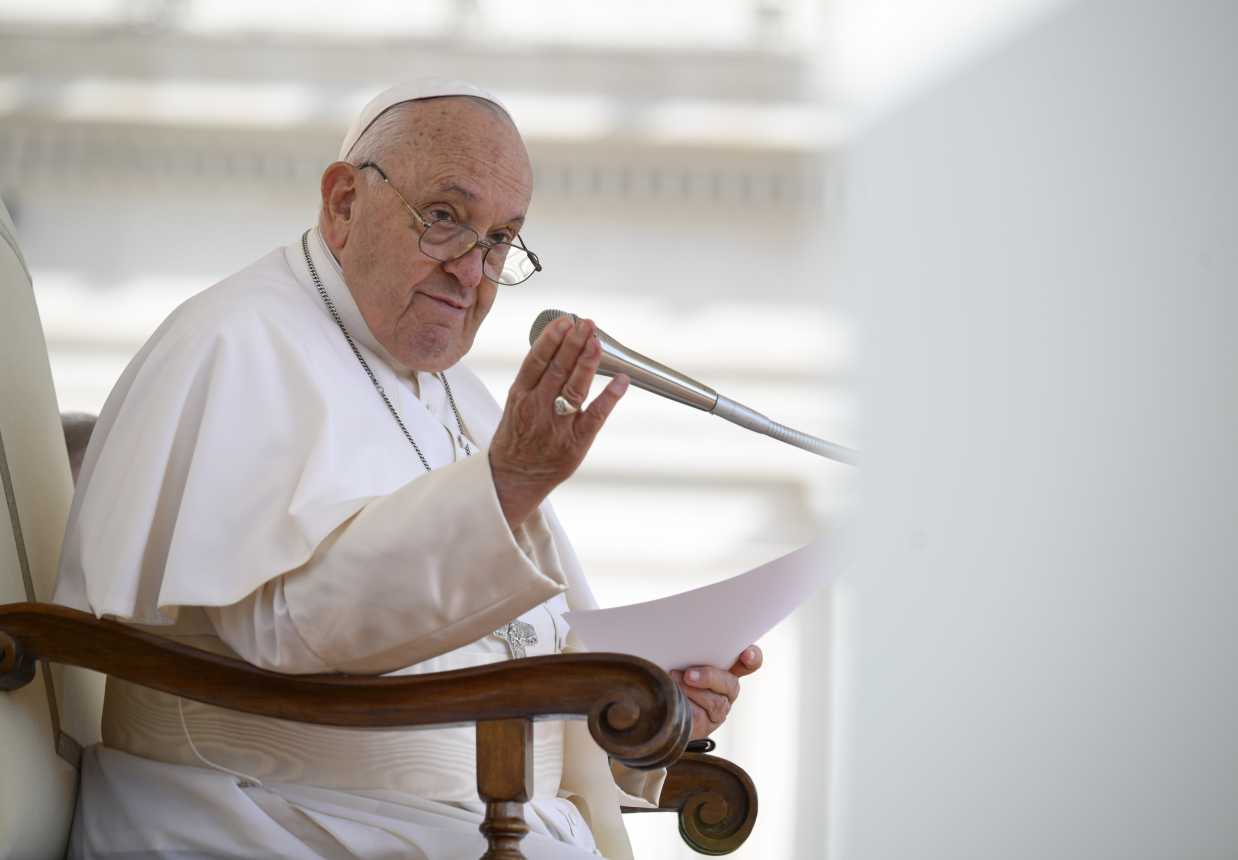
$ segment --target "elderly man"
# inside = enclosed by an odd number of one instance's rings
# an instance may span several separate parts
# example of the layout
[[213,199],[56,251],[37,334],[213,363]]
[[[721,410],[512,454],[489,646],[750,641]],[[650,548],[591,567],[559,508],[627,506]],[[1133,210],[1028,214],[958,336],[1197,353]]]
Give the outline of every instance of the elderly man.
[[[520,237],[533,181],[526,149],[507,111],[491,96],[466,84],[424,81],[383,92],[364,110],[322,178],[318,227],[185,303],[163,324],[126,370],[104,409],[88,449],[66,536],[57,601],[141,625],[172,638],[281,672],[409,673],[439,671],[562,650],[567,634],[562,612],[594,605],[577,560],[545,497],[575,471],[628,384],[619,376],[584,407],[601,354],[590,321],[548,325],[521,365],[502,410],[461,362],[502,286],[526,281],[542,264]],[[281,857],[476,857],[483,853],[471,727],[374,732],[308,726],[225,711],[108,679],[102,744],[86,754],[72,856]],[[530,857],[630,856],[616,809],[622,792],[656,802],[662,777],[609,766],[581,723],[536,723],[534,799],[525,808],[531,832],[522,845]],[[742,676],[760,666],[760,652],[752,647],[729,672],[703,666],[679,680],[695,707],[694,737],[705,736],[725,718]]]

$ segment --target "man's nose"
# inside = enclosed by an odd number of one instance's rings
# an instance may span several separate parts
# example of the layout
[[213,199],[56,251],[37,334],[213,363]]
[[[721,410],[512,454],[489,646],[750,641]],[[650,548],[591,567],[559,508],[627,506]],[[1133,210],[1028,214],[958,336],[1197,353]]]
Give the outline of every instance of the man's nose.
[[475,245],[470,251],[455,259],[442,264],[443,269],[454,277],[464,288],[477,288],[483,276],[483,262],[487,249],[479,245]]

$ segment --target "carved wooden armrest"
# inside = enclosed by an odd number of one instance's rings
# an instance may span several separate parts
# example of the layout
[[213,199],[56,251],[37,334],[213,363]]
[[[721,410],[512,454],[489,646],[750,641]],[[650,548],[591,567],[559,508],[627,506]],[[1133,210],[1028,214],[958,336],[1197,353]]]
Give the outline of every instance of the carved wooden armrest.
[[756,814],[756,792],[743,770],[715,756],[684,754],[691,728],[691,710],[669,675],[648,661],[625,654],[589,653],[535,657],[440,673],[386,677],[335,675],[288,675],[260,669],[244,662],[202,651],[117,622],[53,604],[17,603],[0,606],[0,690],[14,690],[32,681],[38,659],[79,666],[177,696],[251,714],[321,725],[373,728],[477,723],[478,791],[488,810],[481,828],[492,846],[486,857],[520,857],[518,845],[527,830],[521,809],[532,787],[532,720],[586,718],[593,738],[612,758],[636,769],[671,767],[660,800],[661,808],[678,810],[682,837],[699,852],[718,855],[735,849],[748,835]]
[[623,813],[677,811],[680,835],[698,854],[719,855],[733,852],[746,840],[755,823],[758,806],[755,786],[745,771],[734,763],[712,755],[685,753],[676,763],[670,766],[657,808],[623,807]]
[[666,767],[683,754],[692,720],[681,693],[666,673],[647,661],[629,655],[590,653],[536,657],[432,674],[385,677],[338,675],[288,675],[260,669],[247,663],[186,646],[121,623],[53,604],[18,603],[0,606],[0,689],[14,689],[32,680],[35,660],[43,659],[88,668],[173,695],[251,714],[321,725],[379,728],[426,726],[513,719],[567,719],[585,717],[595,741],[613,757],[636,769]]

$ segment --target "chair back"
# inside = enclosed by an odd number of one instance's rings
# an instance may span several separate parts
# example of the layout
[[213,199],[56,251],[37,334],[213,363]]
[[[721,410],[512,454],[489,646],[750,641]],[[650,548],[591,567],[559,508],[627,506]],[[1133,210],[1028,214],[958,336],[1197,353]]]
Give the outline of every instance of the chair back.
[[[35,303],[30,275],[19,247],[10,215],[0,202],[0,603],[50,600],[54,588],[60,550],[72,495],[72,482],[44,336]],[[74,808],[80,743],[97,743],[102,702],[102,676],[82,670],[40,665],[35,682],[0,697],[0,858],[60,857],[64,854]]]

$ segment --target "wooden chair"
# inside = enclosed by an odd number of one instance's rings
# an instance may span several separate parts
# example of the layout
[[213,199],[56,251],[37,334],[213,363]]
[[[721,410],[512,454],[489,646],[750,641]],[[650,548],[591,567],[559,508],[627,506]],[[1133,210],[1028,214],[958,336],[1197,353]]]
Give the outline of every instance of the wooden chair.
[[574,654],[532,658],[444,673],[397,677],[281,675],[173,642],[120,623],[44,602],[51,596],[72,490],[69,460],[29,277],[7,213],[0,204],[0,476],[7,510],[0,515],[0,732],[4,739],[0,770],[0,858],[60,857],[64,854],[76,796],[76,770],[83,745],[98,742],[103,673],[178,696],[249,713],[316,724],[357,727],[403,727],[476,723],[478,794],[488,807],[481,829],[490,846],[485,858],[520,858],[519,842],[527,831],[520,805],[528,800],[532,779],[532,719],[587,719],[593,738],[614,758],[634,768],[670,767],[658,809],[677,811],[682,838],[700,854],[725,854],[742,844],[756,821],[756,791],[744,770],[718,757],[685,752],[691,716],[685,698],[666,673],[642,659],[620,654]]

